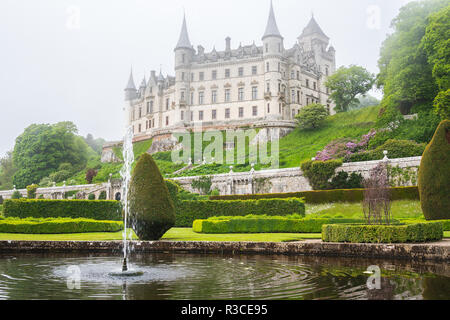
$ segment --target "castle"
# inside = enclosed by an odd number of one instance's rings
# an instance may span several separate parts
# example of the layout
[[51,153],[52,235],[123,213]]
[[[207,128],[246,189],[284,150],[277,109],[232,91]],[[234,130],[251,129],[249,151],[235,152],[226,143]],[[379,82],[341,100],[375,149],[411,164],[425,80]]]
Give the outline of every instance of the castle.
[[125,91],[126,110],[128,117],[128,124],[133,126],[136,141],[152,138],[156,141],[170,141],[171,133],[181,129],[185,130],[201,125],[203,129],[214,129],[223,130],[245,126],[277,130],[277,135],[283,135],[295,128],[295,117],[301,108],[312,103],[320,103],[328,107],[330,113],[334,114],[334,106],[330,100],[328,90],[324,85],[325,79],[336,71],[335,50],[329,43],[329,39],[322,30],[313,16],[292,48],[286,49],[284,45],[284,39],[279,30],[271,2],[267,26],[262,38],[262,46],[252,44],[232,49],[230,37],[225,39],[225,50],[206,52],[200,44],[195,51],[190,41],[185,16],[182,24],[181,33],[175,49],[175,76],[164,76],[152,71],[148,81],[144,78],[137,89],[131,72]]

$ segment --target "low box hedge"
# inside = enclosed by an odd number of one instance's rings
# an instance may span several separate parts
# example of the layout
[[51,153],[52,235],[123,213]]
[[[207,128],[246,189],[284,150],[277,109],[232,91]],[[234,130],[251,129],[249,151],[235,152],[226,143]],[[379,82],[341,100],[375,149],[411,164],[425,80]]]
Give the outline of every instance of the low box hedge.
[[206,219],[217,216],[245,216],[253,214],[257,215],[278,216],[297,214],[304,216],[305,212],[305,205],[303,199],[293,198],[285,199],[272,199],[250,200],[238,200],[216,201],[211,200],[199,201],[180,201],[176,211],[176,227],[191,227],[194,221],[200,219]]
[[83,218],[75,219],[65,218],[55,219],[49,218],[45,219],[27,218],[29,219],[8,218],[4,219],[0,219],[0,233],[40,234],[56,234],[79,233],[104,232],[117,232],[123,230],[123,222],[119,221],[103,221],[88,219],[81,219]]
[[286,217],[255,217],[250,218],[246,217],[223,217],[205,220],[195,220],[193,224],[193,231],[197,233],[214,234],[243,233],[321,233],[323,225],[334,223],[362,223],[365,221],[361,219],[315,218],[297,219]]
[[[306,203],[313,204],[318,204],[338,202],[359,202],[363,201],[363,197],[364,189],[339,189],[337,190],[328,190],[310,191],[290,193],[259,194],[251,195],[235,195],[215,196],[211,196],[209,200],[240,200],[261,199],[265,199],[269,198],[273,199],[292,198],[304,198]],[[420,200],[418,189],[417,187],[396,187],[391,189],[391,198],[393,201],[400,200]]]
[[439,222],[441,223],[443,227],[443,231],[450,231],[450,219],[446,220],[428,220],[428,221],[424,219],[414,219],[406,218],[404,219],[398,219],[402,222],[408,224],[420,223],[427,222]]
[[442,240],[443,236],[443,230],[442,223],[438,222],[425,222],[420,223],[397,225],[356,225],[346,224],[324,225],[322,228],[322,240],[325,242],[339,242],[362,243],[397,243],[418,242],[422,242]]
[[35,199],[20,199],[18,200],[5,200],[3,207],[3,215],[6,217],[29,218],[29,217],[38,218],[82,218],[98,220],[103,220],[122,221],[122,207],[120,201],[99,201],[77,200],[57,200]]

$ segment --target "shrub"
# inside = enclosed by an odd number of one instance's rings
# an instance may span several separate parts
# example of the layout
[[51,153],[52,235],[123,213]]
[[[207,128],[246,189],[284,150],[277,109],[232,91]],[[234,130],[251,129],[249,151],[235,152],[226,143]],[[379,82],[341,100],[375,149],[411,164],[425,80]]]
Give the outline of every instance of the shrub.
[[85,218],[97,220],[109,220],[118,221],[122,220],[122,210],[120,202],[116,201],[98,201],[76,200],[57,200],[25,199],[18,200],[5,200],[4,205],[4,216],[8,217],[29,218],[27,217],[40,218]]
[[175,223],[175,209],[166,184],[158,168],[150,154],[143,153],[140,157],[133,172],[132,178],[130,183],[129,198],[130,221],[132,226],[138,237],[142,240],[159,240]]
[[[209,196],[210,200],[246,200],[269,199],[299,198],[303,198],[307,204],[318,204],[338,202],[362,202],[364,189],[352,189],[350,190],[330,190],[310,191],[290,193],[259,194],[247,195],[235,195],[213,196]],[[396,187],[391,189],[391,193],[392,201],[403,200],[420,200],[419,195],[418,187]]]
[[300,110],[299,114],[295,117],[298,122],[301,129],[315,129],[320,128],[324,124],[327,117],[328,117],[329,113],[325,106],[321,104],[311,104],[304,107]]
[[179,209],[176,214],[176,227],[191,227],[194,220],[201,219],[205,219],[216,216],[244,216],[252,214],[259,215],[275,216],[295,214],[304,215],[305,211],[304,200],[296,198],[290,198],[286,199],[272,199],[250,200],[236,200],[214,201],[181,201]]
[[195,180],[193,180],[191,184],[193,188],[197,190],[202,194],[206,195],[210,193],[212,184],[212,180],[210,176],[202,176]]
[[425,222],[421,223],[400,225],[324,225],[322,228],[322,240],[325,242],[339,242],[362,243],[394,243],[417,242],[422,242],[440,240],[443,238],[443,225],[439,222]]
[[30,199],[35,199],[36,197],[36,193],[38,186],[39,185],[33,184],[26,187],[27,193],[27,198]]
[[328,161],[309,161],[301,163],[301,168],[305,176],[314,190],[322,190],[327,189],[330,179],[335,175],[335,171],[338,167],[342,166],[343,162],[339,160],[330,160]]
[[17,191],[14,191],[11,197],[11,199],[21,199],[22,197],[22,195],[20,191],[16,190]]
[[90,201],[95,200],[95,194],[89,194],[88,196],[88,200],[92,200]]
[[62,182],[70,178],[72,174],[71,173],[70,171],[65,170],[61,170],[50,174],[49,176],[50,180],[57,182],[57,183]]
[[99,196],[98,200],[106,200],[107,196],[107,195],[106,191],[101,191]]
[[427,220],[435,220],[450,219],[450,141],[450,120],[446,120],[441,122],[430,144],[427,146],[422,158],[419,170],[418,184],[420,195],[422,208],[424,215]]
[[362,188],[363,186],[363,178],[361,174],[353,172],[350,176],[346,171],[340,171],[342,172],[338,172],[329,185],[329,189],[333,190],[334,189],[355,189]]
[[85,178],[89,185],[90,183],[91,185],[92,181],[97,174],[99,172],[96,170],[91,168],[86,171],[86,173]]
[[0,205],[2,205],[4,201],[3,197],[0,195]]
[[317,218],[295,219],[291,217],[267,217],[249,216],[247,217],[223,217],[205,220],[195,220],[193,224],[193,231],[198,233],[215,234],[240,233],[320,233],[322,230],[322,226],[328,224],[351,223],[363,223],[364,219],[345,219]]
[[123,230],[123,222],[119,221],[101,221],[89,219],[69,219],[71,218],[43,219],[28,218],[26,219],[9,218],[0,220],[0,233],[10,233],[33,234],[53,234],[76,233],[105,232],[117,232]]
[[391,159],[420,156],[421,156],[425,149],[425,144],[419,144],[413,141],[403,140],[398,140],[390,139],[380,146],[373,150],[365,152],[353,154],[346,157],[346,161],[350,162],[371,161],[376,160],[380,160],[384,158],[384,150],[388,151],[388,157]]

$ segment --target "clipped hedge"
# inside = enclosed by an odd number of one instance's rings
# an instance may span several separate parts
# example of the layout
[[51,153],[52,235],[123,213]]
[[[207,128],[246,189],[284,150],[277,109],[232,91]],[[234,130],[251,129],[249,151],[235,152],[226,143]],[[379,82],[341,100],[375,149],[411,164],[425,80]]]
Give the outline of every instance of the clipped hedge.
[[78,200],[57,200],[35,199],[21,199],[19,200],[5,200],[3,208],[3,215],[7,217],[30,218],[28,217],[39,218],[82,218],[98,220],[103,220],[122,221],[122,207],[120,202],[116,201],[100,201]]
[[89,219],[76,219],[64,218],[54,219],[50,218],[46,219],[40,219],[30,218],[26,219],[8,218],[6,219],[0,219],[0,233],[40,234],[55,234],[78,233],[105,232],[117,232],[123,230],[123,222],[119,221],[101,221]]
[[303,199],[293,198],[285,199],[271,199],[249,200],[237,200],[215,201],[208,200],[204,201],[181,201],[176,211],[176,227],[191,227],[194,221],[200,219],[207,219],[216,216],[245,216],[253,214],[258,215],[276,216],[285,215],[298,214],[304,216],[305,212],[305,205]]
[[333,225],[324,225],[322,228],[322,240],[325,242],[339,242],[362,243],[395,243],[418,242],[422,242],[442,240],[443,236],[443,227],[441,222],[426,222],[421,223],[398,225],[353,225],[347,224],[341,225],[337,224]]
[[195,220],[193,224],[193,231],[197,233],[214,234],[243,233],[320,233],[322,230],[322,226],[327,224],[352,223],[364,223],[364,219],[347,219],[317,218],[295,219],[288,217],[253,217],[249,218],[245,217],[241,218],[223,217],[219,218],[204,220]]
[[[363,201],[364,189],[339,189],[337,190],[330,190],[310,191],[290,193],[259,194],[249,195],[210,196],[210,200],[241,200],[272,199],[295,198],[304,198],[307,204],[317,204],[339,202],[359,202]],[[391,197],[393,201],[402,200],[420,200],[418,188],[416,187],[396,187],[391,189]]]

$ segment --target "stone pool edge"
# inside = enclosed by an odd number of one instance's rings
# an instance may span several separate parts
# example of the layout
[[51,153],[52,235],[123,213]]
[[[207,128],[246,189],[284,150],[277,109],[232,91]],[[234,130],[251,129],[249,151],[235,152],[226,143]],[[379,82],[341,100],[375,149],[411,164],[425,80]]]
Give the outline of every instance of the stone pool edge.
[[[326,243],[319,240],[309,240],[298,242],[286,242],[282,243],[266,242],[207,242],[161,241],[151,242],[131,241],[130,248],[136,253],[167,252],[171,253],[232,254],[265,254],[298,255],[338,257],[373,258],[403,259],[414,260],[450,261],[450,240],[446,239],[440,242],[416,244],[363,244],[341,243]],[[24,241],[9,240],[0,242],[0,253],[27,253],[44,252],[55,253],[88,252],[96,253],[105,252],[116,253],[122,250],[123,241]]]

